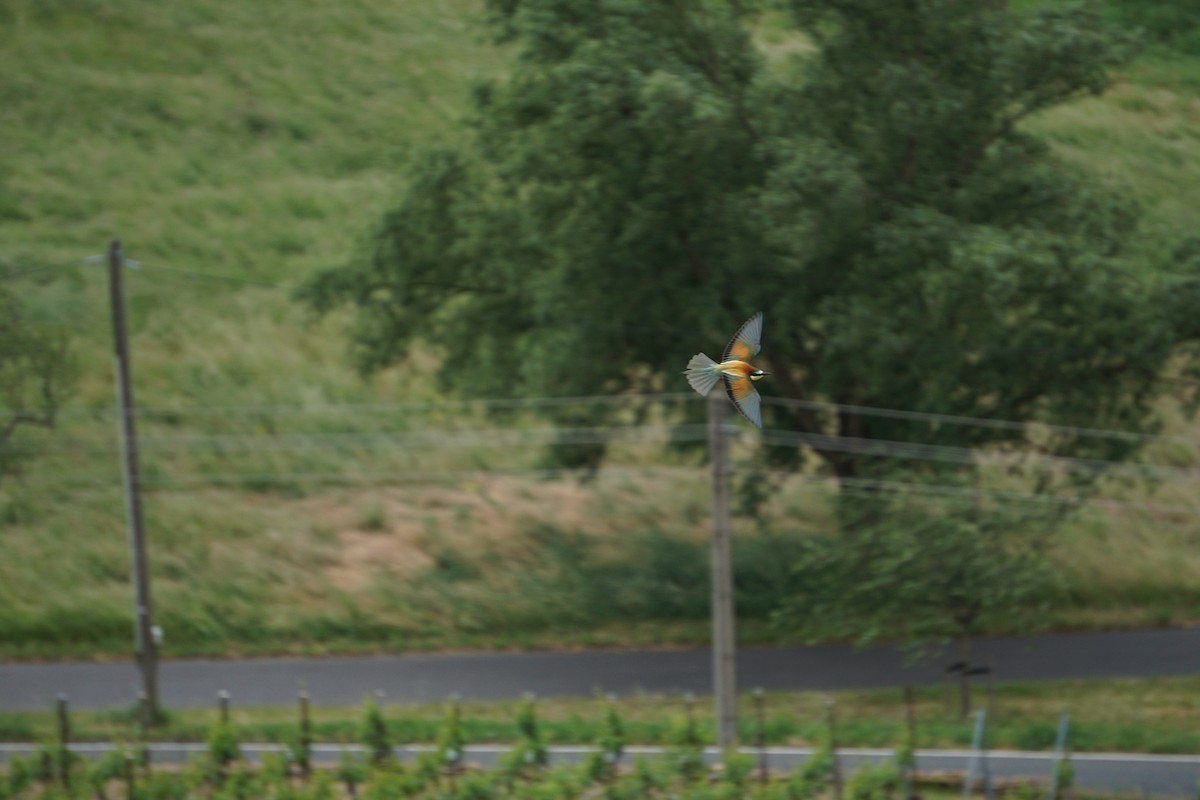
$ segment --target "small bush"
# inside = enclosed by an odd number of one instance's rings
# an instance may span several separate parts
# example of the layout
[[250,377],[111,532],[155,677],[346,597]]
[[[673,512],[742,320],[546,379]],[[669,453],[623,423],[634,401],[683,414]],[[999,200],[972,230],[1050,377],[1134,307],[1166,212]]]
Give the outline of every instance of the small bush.
[[599,749],[594,758],[598,763],[592,765],[592,769],[608,777],[612,777],[623,755],[625,743],[625,737],[623,721],[614,703],[610,702],[606,704],[604,725],[596,742]]
[[527,699],[522,705],[518,713],[517,726],[521,738],[513,750],[515,757],[522,763],[536,767],[544,767],[548,761],[548,751],[538,723],[535,702],[531,699]]
[[207,741],[208,757],[212,764],[223,770],[229,767],[229,765],[241,758],[240,746],[237,734],[232,725],[226,722],[220,722],[212,728]]
[[754,756],[748,754],[736,752],[726,753],[723,764],[723,779],[728,783],[740,788],[745,786],[756,765],[756,760]]
[[826,745],[814,751],[805,763],[802,769],[793,772],[788,782],[789,795],[797,800],[803,800],[814,797],[822,792],[831,785],[835,764],[833,751]]
[[343,783],[350,798],[358,798],[358,788],[365,779],[367,771],[363,763],[350,751],[344,749],[334,776]]
[[106,800],[106,788],[109,783],[123,777],[129,767],[126,762],[131,756],[122,747],[117,747],[90,763],[85,771],[85,782],[94,797],[100,800]]
[[674,746],[668,751],[668,757],[678,773],[688,782],[696,781],[708,770],[703,753],[703,743],[693,715],[689,713],[676,719],[669,734],[669,739]]
[[875,764],[865,765],[856,771],[847,785],[847,796],[852,800],[890,800],[900,787],[902,775],[896,764],[891,761],[884,761]]
[[458,769],[464,757],[465,739],[462,729],[459,704],[455,701],[449,704],[448,708],[437,738],[438,755],[442,763],[453,769]]
[[369,759],[373,765],[380,766],[393,759],[393,751],[383,714],[378,705],[372,698],[368,697],[364,704],[364,713],[361,732],[361,742],[367,749]]

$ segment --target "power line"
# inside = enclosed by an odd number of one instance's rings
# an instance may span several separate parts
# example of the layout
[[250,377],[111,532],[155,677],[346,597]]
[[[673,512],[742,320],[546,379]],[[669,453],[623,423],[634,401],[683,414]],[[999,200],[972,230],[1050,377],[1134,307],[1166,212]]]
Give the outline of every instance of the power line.
[[[351,447],[400,447],[419,448],[424,455],[432,449],[483,446],[521,447],[590,444],[641,444],[703,440],[706,436],[704,426],[698,424],[673,426],[603,426],[599,427],[459,430],[424,430],[417,432],[370,432],[286,434],[210,434],[167,436],[139,436],[139,448],[145,452],[174,452],[275,451],[329,449]],[[120,451],[116,446],[79,444],[22,449],[17,450],[45,454],[109,454]]]
[[263,288],[284,289],[291,290],[295,288],[293,284],[275,283],[245,277],[206,273],[175,267],[167,267],[156,265],[146,271],[147,274],[167,273],[195,280],[228,283]]
[[[447,408],[511,409],[633,402],[694,402],[701,399],[697,394],[689,392],[655,393],[527,398],[450,399],[393,403],[343,403],[314,406],[303,404],[279,404],[146,408],[138,410],[139,416],[154,417],[248,414],[311,416],[324,414],[391,413]],[[763,396],[763,404],[833,412],[843,411],[862,415],[923,422],[1026,432],[1041,430],[1086,438],[1115,439],[1148,443],[1159,442],[1200,446],[1200,439],[1171,435],[1160,435],[1127,431],[1043,423],[1035,420],[1020,421],[916,411],[830,402],[801,400]],[[95,416],[115,413],[113,408],[59,409],[59,416]]]
[[[143,487],[147,493],[159,494],[204,491],[225,491],[238,484],[250,484],[258,488],[301,483],[346,486],[412,484],[472,481],[509,477],[543,480],[577,475],[579,471],[567,468],[535,469],[354,472],[350,474],[326,472],[259,473],[219,473],[143,478]],[[821,484],[837,484],[836,490],[875,495],[879,492],[920,495],[935,500],[964,501],[988,500],[1007,505],[1031,505],[1125,512],[1195,515],[1200,509],[1177,504],[1136,502],[1084,496],[1041,495],[1032,493],[984,489],[973,489],[942,483],[918,483],[886,480],[843,478],[756,468],[734,467],[732,473],[747,476],[769,475],[798,480],[815,490]],[[655,465],[645,466],[602,466],[596,473],[597,477],[637,477],[666,474],[682,475],[699,479],[707,476],[704,467]],[[88,478],[56,483],[38,481],[25,483],[33,490],[48,494],[109,492],[116,488],[116,476],[107,480]]]
[[1002,451],[895,441],[772,430],[766,430],[762,437],[765,444],[777,446],[806,446],[816,449],[860,455],[963,464],[982,465],[981,459],[1016,464],[1030,459],[1049,464],[1095,472],[1111,472],[1146,478],[1200,477],[1200,470],[1159,465],[1054,455],[1027,451],[1006,452]]
[[1051,424],[1034,421],[1017,421],[895,409],[828,402],[801,400],[765,396],[761,399],[764,404],[812,410],[836,412],[847,412],[861,415],[923,422],[1026,432],[1033,428],[1055,433],[1093,438],[1105,438],[1147,442],[1168,442],[1200,445],[1200,440],[1184,437],[1159,435],[1117,430]]
[[[486,398],[472,399],[452,398],[423,401],[409,401],[393,403],[343,403],[316,405],[302,404],[279,404],[143,408],[138,409],[139,416],[163,416],[168,417],[200,415],[259,414],[284,415],[309,415],[359,413],[393,413],[448,408],[513,409],[559,407],[575,405],[608,405],[637,402],[674,402],[702,399],[693,392],[675,392],[671,393],[643,393],[610,395],[554,396],[534,398]],[[112,406],[88,409],[59,409],[59,416],[97,416],[115,414],[116,410]]]
[[[188,491],[198,488],[214,488],[211,484],[279,484],[313,482],[341,485],[408,483],[431,483],[451,481],[474,481],[499,477],[521,477],[533,479],[547,479],[577,475],[582,470],[563,467],[542,469],[465,470],[336,473],[328,472],[256,473],[217,473],[176,476],[150,476],[141,478],[143,487],[147,492]],[[81,478],[65,482],[51,481],[22,481],[26,485],[44,493],[86,491],[107,491],[117,488],[113,484],[119,480],[117,475],[109,479]],[[700,467],[652,465],[648,466],[607,466],[596,471],[596,475],[625,476],[674,473],[692,475],[699,474]]]
[[[266,433],[154,435],[139,437],[146,450],[158,452],[275,451],[347,448],[414,447],[426,452],[431,449],[474,446],[491,447],[567,446],[574,444],[686,442],[704,439],[700,426],[696,425],[560,427],[556,428],[449,430],[425,430],[417,432],[369,431],[302,433]],[[818,450],[848,453],[857,455],[984,466],[990,461],[1011,465],[1033,461],[1073,469],[1159,479],[1200,477],[1200,469],[1056,455],[1029,451],[1006,451],[767,429],[760,436],[766,446],[808,447]],[[112,445],[44,445],[23,448],[24,452],[49,453],[101,454],[114,452]],[[744,430],[737,435],[749,440],[754,435]]]
[[74,266],[74,264],[69,265],[61,264],[52,264],[33,267],[10,272],[0,272],[0,280],[12,280],[43,272],[62,269],[68,266]]

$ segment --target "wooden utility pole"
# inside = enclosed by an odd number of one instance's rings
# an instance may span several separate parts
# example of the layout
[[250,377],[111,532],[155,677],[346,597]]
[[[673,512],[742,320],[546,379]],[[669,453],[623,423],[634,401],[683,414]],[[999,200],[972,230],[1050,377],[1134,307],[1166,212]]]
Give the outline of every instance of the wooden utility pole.
[[146,700],[141,706],[144,726],[151,726],[158,719],[157,660],[157,644],[153,636],[152,613],[140,495],[140,477],[137,454],[133,394],[130,374],[122,276],[123,261],[120,241],[114,238],[108,251],[111,305],[113,321],[124,484],[135,590],[135,624],[136,658],[142,679],[142,687]]
[[712,588],[713,660],[714,695],[717,744],[722,751],[735,747],[737,742],[737,702],[735,664],[735,629],[731,545],[729,442],[727,435],[728,401],[723,392],[715,391],[709,395],[708,414],[708,429],[713,488]]

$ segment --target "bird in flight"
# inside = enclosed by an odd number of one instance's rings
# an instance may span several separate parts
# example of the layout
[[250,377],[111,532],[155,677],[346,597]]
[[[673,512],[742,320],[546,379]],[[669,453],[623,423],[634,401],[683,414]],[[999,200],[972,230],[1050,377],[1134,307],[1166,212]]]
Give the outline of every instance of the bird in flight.
[[762,328],[763,312],[758,312],[744,323],[725,347],[720,364],[701,352],[690,359],[684,372],[691,387],[703,396],[707,396],[719,380],[723,380],[726,392],[736,409],[750,422],[758,428],[762,428],[761,401],[754,383],[769,374],[749,363],[749,359],[759,353]]

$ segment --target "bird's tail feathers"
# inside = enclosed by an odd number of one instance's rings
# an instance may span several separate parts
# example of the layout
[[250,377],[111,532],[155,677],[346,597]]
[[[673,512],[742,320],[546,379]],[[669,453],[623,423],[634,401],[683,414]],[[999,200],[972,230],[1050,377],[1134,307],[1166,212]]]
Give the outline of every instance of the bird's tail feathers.
[[693,389],[703,396],[707,396],[719,380],[721,375],[716,362],[705,354],[700,353],[695,355],[689,360],[685,374],[689,383]]

